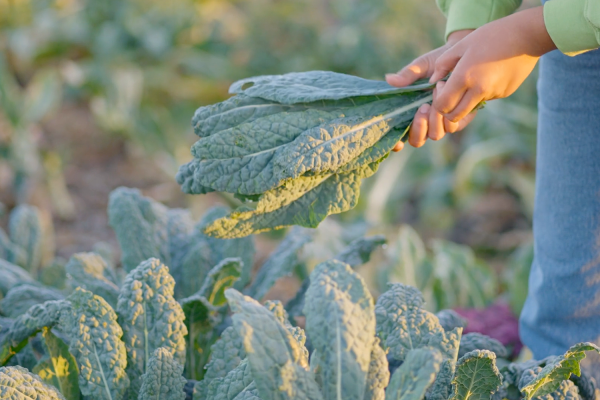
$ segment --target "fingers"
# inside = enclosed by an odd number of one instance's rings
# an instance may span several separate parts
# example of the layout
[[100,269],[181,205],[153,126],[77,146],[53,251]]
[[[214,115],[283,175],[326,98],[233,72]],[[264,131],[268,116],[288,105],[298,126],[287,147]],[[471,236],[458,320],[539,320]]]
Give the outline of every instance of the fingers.
[[484,98],[483,94],[479,90],[475,88],[470,88],[464,95],[460,101],[452,111],[444,116],[450,121],[457,122],[461,120],[471,113]]
[[477,111],[476,111],[469,113],[469,114],[458,122],[458,127],[457,132],[462,130],[476,117],[477,113]]
[[429,129],[427,135],[430,139],[436,141],[442,139],[445,135],[444,118],[435,108],[431,108],[429,115]]
[[412,146],[417,148],[423,146],[426,140],[429,122],[428,121],[431,108],[430,104],[423,104],[416,113],[411,126],[409,134],[409,139],[408,141]]
[[[427,138],[436,141],[442,139],[448,133],[454,133],[462,130],[475,118],[477,111],[471,112],[457,122],[450,121],[428,104],[424,104],[419,109],[415,115],[409,133],[409,144],[416,148],[422,147],[425,143]],[[394,147],[391,151],[398,152],[404,148],[405,144],[400,141]]]
[[461,52],[454,47],[444,53],[436,60],[430,80],[430,84],[436,82],[446,77],[456,66],[461,57]]
[[385,77],[388,84],[398,87],[402,87],[407,86],[419,79],[427,77],[430,73],[432,59],[427,55],[418,58],[395,74],[387,74]]
[[443,120],[444,129],[446,133],[454,133],[460,130],[459,128],[460,124],[459,122],[453,122],[444,117]]
[[404,147],[404,142],[400,141],[393,147],[392,151],[394,152],[398,152],[401,151]]
[[452,112],[461,101],[467,89],[466,85],[462,81],[462,80],[451,75],[447,82],[439,81],[436,86],[437,94],[434,98],[433,103],[433,107],[438,110],[441,114],[446,115]]

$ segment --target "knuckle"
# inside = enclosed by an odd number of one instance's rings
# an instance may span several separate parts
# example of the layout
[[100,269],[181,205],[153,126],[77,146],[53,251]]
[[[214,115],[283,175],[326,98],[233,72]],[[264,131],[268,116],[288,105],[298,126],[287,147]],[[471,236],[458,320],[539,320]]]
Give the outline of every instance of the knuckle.
[[459,114],[455,111],[454,111],[450,113],[444,117],[453,124],[456,124],[461,119]]
[[436,110],[438,110],[438,112],[442,114],[446,114],[450,112],[451,110],[449,106],[445,100],[441,98],[440,98],[435,106]]
[[463,74],[459,74],[459,75],[453,75],[453,77],[455,76],[455,82],[461,87],[471,87],[472,83],[471,79],[467,76]]
[[420,116],[418,116],[414,118],[413,123],[413,128],[414,130],[418,130],[423,127],[423,126],[426,122],[426,119]]
[[485,92],[485,88],[482,82],[478,81],[474,81],[470,86],[470,89],[474,95],[478,96],[482,96]]

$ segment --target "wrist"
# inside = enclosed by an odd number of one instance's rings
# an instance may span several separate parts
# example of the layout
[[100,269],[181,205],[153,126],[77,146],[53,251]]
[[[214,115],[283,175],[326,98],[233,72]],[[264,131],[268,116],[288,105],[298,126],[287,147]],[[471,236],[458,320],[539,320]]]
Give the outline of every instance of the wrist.
[[529,53],[533,56],[540,57],[549,52],[556,49],[556,45],[550,36],[546,27],[544,17],[542,6],[538,6],[517,13],[507,18],[513,18],[515,29],[521,32],[522,38],[528,41],[530,45]]

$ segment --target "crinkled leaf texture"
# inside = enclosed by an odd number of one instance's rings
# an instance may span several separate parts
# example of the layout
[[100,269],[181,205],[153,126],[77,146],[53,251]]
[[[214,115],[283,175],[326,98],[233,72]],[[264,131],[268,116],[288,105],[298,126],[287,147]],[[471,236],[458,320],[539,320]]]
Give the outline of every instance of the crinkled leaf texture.
[[211,348],[211,360],[206,366],[206,372],[202,381],[198,382],[194,390],[194,400],[202,400],[207,398],[207,391],[211,382],[216,379],[223,378],[231,371],[235,369],[246,356],[242,339],[232,325],[224,330],[219,339]]
[[306,350],[285,326],[270,312],[250,297],[244,296],[232,288],[225,293],[234,314],[233,319],[234,326],[241,338],[250,364],[251,370],[259,395],[262,400],[298,399],[317,400],[323,399],[313,376],[309,370],[305,357]]
[[68,274],[68,283],[71,288],[81,287],[103,298],[114,308],[116,307],[119,293],[119,289],[114,272],[107,264],[106,260],[97,253],[77,253],[71,257],[66,266],[66,270]]
[[421,293],[415,287],[397,283],[391,285],[389,290],[379,297],[375,310],[377,321],[377,333],[385,347],[389,349],[390,354],[394,359],[402,361],[410,350],[422,347],[430,347],[438,349],[442,354],[444,359],[455,359],[458,351],[458,345],[462,328],[457,328],[453,331],[447,332],[442,328],[437,317],[424,309],[424,299]]
[[185,400],[184,387],[186,383],[186,379],[182,376],[183,372],[183,367],[173,356],[171,349],[163,348],[158,348],[153,353],[148,362],[146,371],[142,377],[142,384],[139,393],[138,400]]
[[374,145],[392,129],[399,126],[406,128],[413,117],[415,108],[431,99],[429,93],[421,92],[379,100],[374,98],[372,102],[343,110],[326,111],[314,108],[292,113],[284,112],[260,118],[200,139],[191,149],[195,159],[180,171],[178,179],[187,188],[185,181],[191,179],[191,186],[200,185],[216,190],[245,195],[256,195],[279,186],[286,180],[297,178],[306,172],[319,173],[336,170],[360,156],[365,150]]
[[291,73],[280,75],[270,75],[253,77],[240,80],[231,85],[229,92],[233,94],[243,93],[247,95],[286,104],[292,104],[322,100],[335,100],[358,96],[370,96],[400,93],[417,89],[431,88],[432,84],[420,82],[412,86],[401,88],[394,87],[382,81],[369,80],[354,76],[327,71],[310,71],[299,73]]
[[439,350],[443,358],[438,375],[433,385],[428,390],[426,396],[427,400],[447,400],[451,392],[451,381],[454,375],[455,365],[457,359],[462,328],[458,327],[446,332],[435,315],[424,309],[424,299],[421,293],[414,287],[397,283],[391,285],[389,290],[379,297],[375,310],[377,321],[377,334],[381,338],[385,348],[389,349],[389,357],[396,362],[402,362],[409,351],[419,348],[430,347]]
[[442,362],[438,373],[433,385],[427,390],[425,398],[427,400],[447,400],[450,396],[452,392],[452,380],[454,377],[456,362],[456,358],[454,359],[447,359]]
[[324,399],[363,399],[365,391],[375,334],[375,321],[373,300],[362,278],[348,265],[333,259],[318,265],[311,274],[311,283],[307,293],[304,311],[306,318],[306,328],[312,344],[319,355],[319,363],[318,368],[321,376]]
[[252,283],[245,292],[246,295],[259,300],[263,298],[279,278],[290,275],[301,262],[299,255],[300,250],[311,240],[312,234],[309,230],[297,227],[290,231],[260,268]]
[[421,348],[411,350],[407,353],[405,361],[394,373],[386,392],[385,400],[419,400],[423,399],[426,391],[434,381],[442,363],[442,355],[438,350],[429,348]]
[[243,393],[251,389],[257,390],[251,373],[251,369],[248,360],[243,360],[237,367],[227,373],[224,377],[220,377],[212,380],[208,386],[206,399],[217,400],[238,400],[242,398]]
[[461,337],[461,338],[458,356],[459,358],[474,350],[488,350],[495,353],[496,357],[504,358],[508,357],[508,350],[497,340],[485,335],[478,333],[467,333]]
[[502,376],[499,372],[495,364],[496,355],[488,350],[477,350],[468,353],[459,360],[456,366],[456,372],[452,383],[454,387],[454,393],[450,400],[489,400],[492,394],[497,391],[502,382]]
[[308,365],[309,361],[309,353],[305,346],[307,338],[305,331],[301,328],[292,326],[289,321],[289,317],[282,303],[276,300],[272,301],[270,300],[265,302],[264,307],[271,312],[278,322],[281,323],[296,340],[300,346],[301,352],[298,363],[302,365]]
[[234,83],[231,92],[238,95],[219,104],[198,109],[192,121],[195,131],[201,137],[192,147],[193,160],[180,168],[176,178],[184,192],[196,194],[218,191],[231,193],[240,198],[259,202],[249,208],[245,206],[207,226],[204,232],[214,237],[233,238],[292,225],[315,227],[328,215],[347,211],[356,205],[361,180],[371,176],[396,143],[403,138],[417,108],[431,100],[431,85],[427,84],[398,89],[380,81],[372,81],[333,72],[312,71],[275,76],[256,77]]
[[261,232],[297,225],[309,228],[314,228],[329,215],[343,212],[354,208],[358,201],[362,179],[372,176],[377,171],[379,160],[344,173],[327,173],[312,175],[305,175],[296,179],[288,181],[281,186],[262,194],[254,209],[247,210],[242,207],[226,217],[221,218],[206,226],[204,232],[208,235],[220,238],[238,238]]
[[249,281],[254,255],[254,243],[252,238],[233,240],[223,240],[207,237],[202,231],[203,227],[218,218],[225,216],[228,211],[220,207],[212,208],[195,226],[188,211],[179,209],[170,209],[152,199],[145,197],[136,189],[119,188],[111,193],[108,210],[110,225],[114,229],[122,251],[122,265],[129,272],[142,262],[152,257],[157,258],[170,267],[171,274],[177,282],[176,292],[177,298],[187,297],[196,293],[201,287],[209,271],[225,258],[238,257],[243,261],[242,275],[238,284],[241,288]]
[[125,345],[121,339],[123,332],[117,321],[117,315],[107,302],[102,298],[84,289],[78,288],[68,297],[69,305],[61,312],[60,329],[70,338],[69,351],[75,358],[79,367],[79,386],[83,395],[98,400],[122,400],[126,390],[129,386],[130,382],[125,370],[127,361]]
[[27,345],[29,338],[37,334],[45,327],[52,327],[58,323],[64,308],[70,304],[66,301],[61,300],[57,301],[48,301],[42,304],[34,305],[24,314],[16,318],[13,323],[5,333],[4,330],[1,338],[0,365],[4,365],[16,354]]
[[347,246],[336,256],[334,258],[339,261],[347,264],[354,268],[355,268],[369,261],[375,249],[382,246],[386,243],[386,238],[382,235],[376,235],[368,237],[362,237],[353,241]]
[[595,379],[586,373],[582,371],[581,376],[571,375],[570,380],[577,386],[579,394],[583,400],[596,400],[597,392],[600,389],[597,389],[597,383]]
[[60,291],[40,285],[36,283],[22,282],[14,286],[8,292],[6,296],[0,303],[3,314],[10,318],[15,318],[26,313],[28,309],[34,305],[45,303],[46,301],[57,300],[61,300],[65,297]]
[[[534,398],[537,400],[581,400],[581,398],[578,387],[570,380],[563,380],[558,388],[554,391],[548,394]],[[518,386],[521,388],[526,386],[536,379],[542,370],[542,367],[534,367],[523,372]],[[594,395],[591,399],[595,399]]]
[[585,358],[585,351],[592,351],[600,352],[600,348],[596,344],[584,342],[573,346],[563,355],[555,358],[547,363],[531,382],[519,388],[527,400],[536,397],[540,397],[551,393],[558,389],[562,381],[567,380],[573,374],[579,376],[581,375],[580,361]]
[[438,318],[440,324],[446,332],[451,331],[458,327],[462,328],[466,328],[468,321],[461,316],[455,311],[450,309],[446,309],[438,312],[436,315]]
[[371,358],[366,383],[364,398],[364,400],[385,400],[385,389],[388,385],[390,378],[390,373],[388,367],[388,362],[385,351],[381,348],[379,339],[375,337],[371,353]]
[[175,282],[169,274],[169,269],[156,258],[152,258],[143,262],[136,268],[128,274],[121,288],[117,308],[119,323],[123,330],[123,338],[127,351],[127,372],[131,382],[129,393],[137,393],[141,385],[141,377],[147,370],[149,360],[155,350],[159,348],[166,348],[173,354],[176,361],[183,365],[185,361],[185,337],[187,329],[184,323],[184,314],[180,305],[173,297]]
[[526,361],[520,362],[514,362],[503,368],[502,368],[501,372],[503,375],[503,379],[506,384],[518,387],[522,374],[529,369],[533,369],[537,367],[542,367],[551,362],[557,357],[551,356],[541,360],[537,360],[531,359]]
[[62,340],[52,333],[51,328],[44,328],[43,335],[47,356],[40,361],[33,370],[33,373],[37,374],[43,381],[59,390],[66,400],[79,400],[81,397],[78,380],[78,367],[75,359],[69,351],[68,347]]
[[[109,200],[108,213],[110,225],[114,229],[122,251],[122,265],[126,271],[131,271],[143,261],[154,256],[167,264],[171,266],[171,257],[168,226],[170,217],[168,208],[161,204],[143,196],[139,190],[120,187],[111,192]],[[188,233],[192,230],[191,221],[182,229]]]
[[0,399],[5,400],[37,399],[50,400],[66,400],[57,389],[45,383],[37,376],[31,373],[24,368],[17,366],[5,367],[0,368]]

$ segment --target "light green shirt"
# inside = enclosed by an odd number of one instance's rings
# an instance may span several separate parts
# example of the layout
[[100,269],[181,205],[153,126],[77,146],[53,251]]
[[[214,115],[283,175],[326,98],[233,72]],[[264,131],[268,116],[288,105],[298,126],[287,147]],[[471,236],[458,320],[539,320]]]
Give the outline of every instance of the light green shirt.
[[[559,50],[568,55],[573,56],[600,47],[600,0],[548,0],[544,6],[544,19],[546,27],[551,38]],[[475,29],[489,22],[506,16],[514,12],[521,5],[521,0],[436,0],[441,10],[447,18],[446,36],[455,31],[465,29]]]

